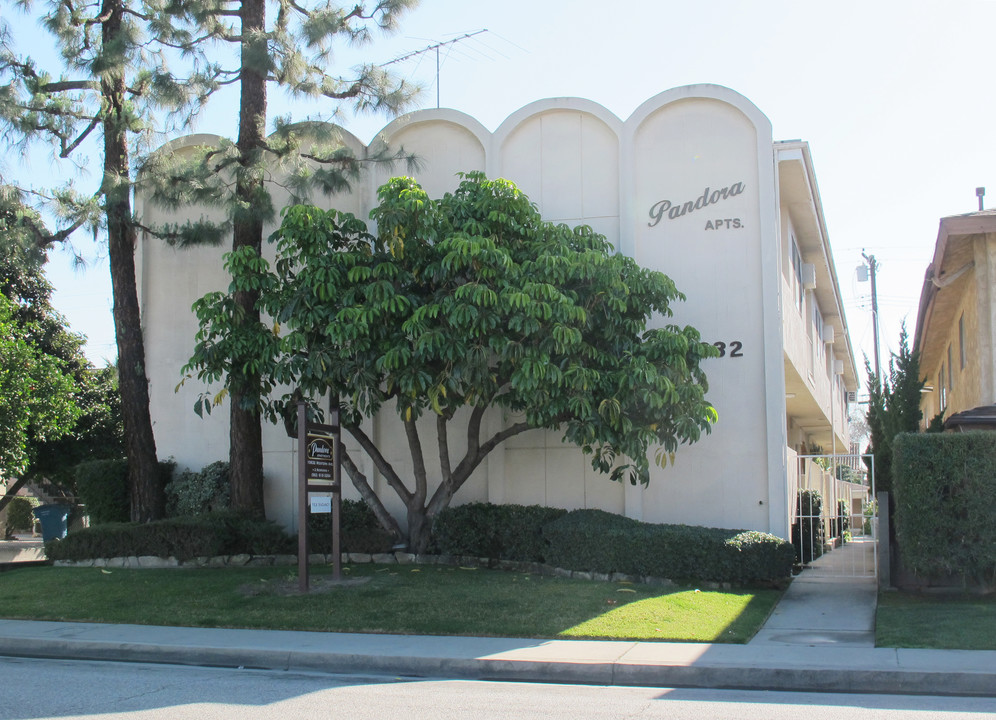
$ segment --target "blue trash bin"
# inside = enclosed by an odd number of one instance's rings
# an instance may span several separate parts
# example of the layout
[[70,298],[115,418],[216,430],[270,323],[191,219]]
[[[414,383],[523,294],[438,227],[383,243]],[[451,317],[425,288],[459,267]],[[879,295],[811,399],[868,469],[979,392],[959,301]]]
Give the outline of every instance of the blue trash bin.
[[50,504],[38,506],[32,511],[41,524],[43,541],[47,542],[55,538],[61,539],[66,537],[68,529],[68,519],[71,508],[64,505]]

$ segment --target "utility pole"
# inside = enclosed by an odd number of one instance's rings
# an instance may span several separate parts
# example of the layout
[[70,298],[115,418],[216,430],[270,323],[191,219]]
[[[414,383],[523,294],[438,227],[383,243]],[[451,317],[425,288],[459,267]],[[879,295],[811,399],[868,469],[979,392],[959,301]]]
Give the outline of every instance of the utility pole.
[[879,318],[876,281],[876,273],[879,266],[874,256],[865,254],[863,250],[862,255],[867,264],[868,272],[870,277],[873,324],[874,356],[874,365],[877,383],[878,387],[881,388],[880,350],[879,339]]

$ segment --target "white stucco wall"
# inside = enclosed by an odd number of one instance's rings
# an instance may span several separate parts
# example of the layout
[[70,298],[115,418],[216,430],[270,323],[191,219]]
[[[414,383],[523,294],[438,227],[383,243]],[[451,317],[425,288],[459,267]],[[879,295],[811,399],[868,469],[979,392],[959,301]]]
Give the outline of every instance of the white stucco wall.
[[[711,399],[721,416],[711,436],[679,452],[675,466],[654,471],[649,488],[617,485],[593,471],[587,458],[552,431],[535,430],[506,442],[479,470],[454,501],[540,503],[569,508],[597,507],[649,521],[760,529],[786,536],[785,411],[782,340],[778,309],[781,284],[770,122],[747,99],[724,87],[702,85],[670,90],[647,101],[625,123],[595,103],[575,98],[537,101],[513,114],[492,134],[470,117],[450,110],[423,110],[389,124],[378,139],[418,155],[424,164],[415,175],[432,197],[456,187],[458,171],[479,170],[517,182],[548,220],[591,225],[624,253],[671,276],[689,301],[676,307],[673,322],[696,326],[707,341],[727,343],[726,357],[707,362]],[[224,249],[171,250],[157,241],[144,241],[140,277],[154,422],[160,456],[173,456],[181,466],[197,467],[227,456],[227,407],[218,408],[210,419],[199,420],[190,409],[201,387],[190,381],[175,394],[181,368],[191,354],[197,325],[189,306],[199,295],[228,286],[220,259]],[[289,527],[295,526],[294,448],[281,428],[264,428],[267,514]],[[365,176],[349,195],[318,201],[365,217],[376,202],[376,187],[405,168],[378,169]],[[394,417],[383,415],[367,424],[402,470],[411,466],[400,425]],[[650,209],[662,200],[692,204],[708,190],[709,204],[654,224]],[[166,214],[138,200],[137,205],[147,222],[161,221]],[[385,498],[393,497],[366,460],[361,466]],[[203,136],[176,142],[174,147],[213,141]],[[494,412],[487,422],[495,429],[504,420]],[[359,154],[365,150],[352,136],[346,137]],[[400,516],[400,504],[391,499],[388,506]]]

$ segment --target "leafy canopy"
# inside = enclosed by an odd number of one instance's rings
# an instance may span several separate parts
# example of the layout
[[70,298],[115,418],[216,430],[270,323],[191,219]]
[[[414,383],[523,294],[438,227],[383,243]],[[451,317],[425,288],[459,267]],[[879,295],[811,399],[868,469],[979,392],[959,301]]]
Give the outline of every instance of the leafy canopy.
[[[25,472],[65,483],[72,475],[72,468],[84,459],[120,456],[123,452],[120,408],[114,368],[95,369],[82,352],[85,338],[69,330],[64,318],[51,305],[52,288],[42,272],[48,256],[33,241],[33,228],[41,224],[36,214],[18,203],[16,196],[8,193],[9,188],[0,188],[0,293],[7,302],[6,331],[9,341],[4,350],[9,358],[30,356],[34,364],[56,383],[47,386],[51,392],[62,392],[62,378],[69,382],[68,397],[42,395],[30,400],[21,394],[33,383],[16,388],[17,397],[9,392],[3,398],[12,423],[6,430],[19,432],[26,431],[19,474]],[[5,377],[6,383],[25,377],[23,369],[11,367]],[[26,226],[20,219],[28,215],[31,224]],[[32,401],[41,411],[30,410]],[[46,417],[59,419],[54,425]],[[35,388],[47,387],[34,383]]]
[[407,424],[428,413],[449,421],[461,407],[498,407],[525,418],[520,428],[563,428],[566,438],[593,455],[593,466],[617,479],[649,481],[648,449],[657,446],[656,461],[664,465],[682,443],[696,442],[717,416],[705,397],[707,382],[699,363],[716,352],[694,328],[671,325],[647,330],[652,315],[671,317],[671,303],[684,298],[666,275],[639,267],[632,259],[614,253],[608,241],[587,227],[570,228],[543,221],[527,197],[510,182],[470,172],[454,192],[434,201],[410,178],[394,178],[380,189],[375,234],[353,215],[301,205],[286,209],[282,226],[273,236],[277,254],[273,267],[247,247],[226,257],[233,287],[260,291],[260,308],[274,323],[232,335],[234,310],[228,294],[207,294],[193,306],[202,324],[188,369],[205,382],[227,381],[231,357],[248,357],[265,380],[255,400],[271,420],[278,419],[299,394],[270,397],[276,385],[289,386],[312,398],[329,393],[340,398],[344,425],[354,427],[389,403]]

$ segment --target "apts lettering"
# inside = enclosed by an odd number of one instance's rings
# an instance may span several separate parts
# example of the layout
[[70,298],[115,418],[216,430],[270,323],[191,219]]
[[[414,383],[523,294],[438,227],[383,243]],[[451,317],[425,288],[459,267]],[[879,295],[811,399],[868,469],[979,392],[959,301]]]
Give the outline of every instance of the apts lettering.
[[[649,228],[659,224],[665,218],[672,220],[716,204],[724,200],[742,194],[745,188],[743,182],[736,182],[729,186],[716,190],[706,187],[702,194],[695,200],[682,203],[674,203],[666,199],[656,202],[651,208],[649,212],[651,220],[648,224]],[[722,219],[724,220],[709,221],[707,229],[717,229],[721,227],[732,228],[742,227],[739,219]]]

